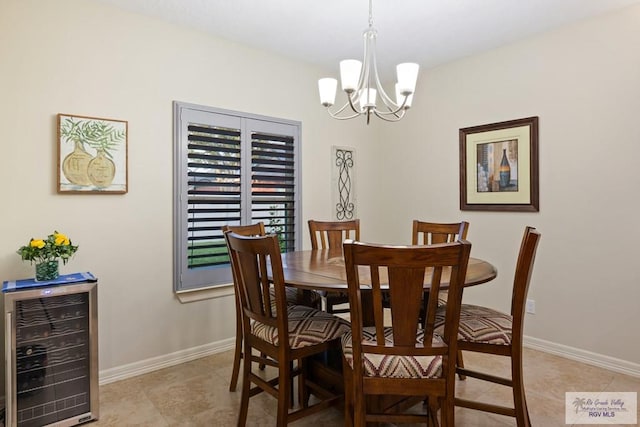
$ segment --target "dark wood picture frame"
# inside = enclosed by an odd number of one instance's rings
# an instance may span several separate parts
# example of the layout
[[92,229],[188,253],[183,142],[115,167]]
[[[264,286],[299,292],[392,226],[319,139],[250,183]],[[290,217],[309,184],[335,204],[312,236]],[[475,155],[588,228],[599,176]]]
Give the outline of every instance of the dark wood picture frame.
[[539,175],[538,152],[538,116],[464,128],[459,130],[460,158],[460,209],[475,211],[498,211],[535,212],[539,211]]

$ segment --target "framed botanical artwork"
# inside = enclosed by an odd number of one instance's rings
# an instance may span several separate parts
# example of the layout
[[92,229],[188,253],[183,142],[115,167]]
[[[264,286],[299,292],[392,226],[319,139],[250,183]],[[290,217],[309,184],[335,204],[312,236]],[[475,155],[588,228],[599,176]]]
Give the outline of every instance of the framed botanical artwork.
[[104,193],[121,194],[128,193],[128,157],[127,152],[128,122],[120,120],[63,114],[58,114],[58,193],[91,193],[100,194]]
[[530,117],[521,119],[464,128],[459,130],[460,158],[460,210],[495,211],[525,211],[534,212],[539,211],[538,146],[538,117]]

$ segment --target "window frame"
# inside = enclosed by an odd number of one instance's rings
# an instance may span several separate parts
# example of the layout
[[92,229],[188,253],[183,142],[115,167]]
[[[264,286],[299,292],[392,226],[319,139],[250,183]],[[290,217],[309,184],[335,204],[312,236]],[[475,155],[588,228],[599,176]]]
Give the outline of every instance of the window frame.
[[193,119],[205,120],[207,125],[240,129],[241,148],[240,161],[241,178],[240,193],[240,224],[248,224],[252,223],[252,187],[251,182],[252,170],[252,135],[256,133],[284,132],[293,138],[294,156],[293,174],[294,192],[293,198],[294,208],[293,223],[294,235],[294,249],[301,249],[302,235],[302,195],[301,166],[302,162],[301,151],[301,122],[297,121],[211,107],[177,101],[173,101],[174,146],[173,195],[174,212],[173,225],[174,237],[173,241],[174,253],[174,292],[179,293],[199,291],[227,287],[232,284],[230,266],[204,267],[193,269],[187,265],[189,209],[188,178],[188,125],[195,123]]

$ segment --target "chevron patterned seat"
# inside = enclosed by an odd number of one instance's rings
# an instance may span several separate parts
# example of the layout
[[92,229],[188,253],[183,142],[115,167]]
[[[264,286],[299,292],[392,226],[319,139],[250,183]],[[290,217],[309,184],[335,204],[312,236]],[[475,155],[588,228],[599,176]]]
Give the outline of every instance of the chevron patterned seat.
[[[350,324],[345,320],[328,313],[305,306],[288,306],[287,312],[288,317],[289,347],[295,349],[318,344],[338,338],[350,329]],[[251,326],[251,331],[253,335],[275,346],[279,345],[279,340],[277,328],[273,326],[269,326],[259,322],[253,322]]]
[[[387,355],[370,353],[363,353],[363,360],[364,374],[369,377],[402,378],[433,378],[440,377],[442,373],[442,356]],[[344,358],[353,370],[353,345],[351,331],[342,336],[342,348]],[[375,327],[365,327],[362,332],[364,340],[375,344]],[[393,346],[393,331],[391,327],[384,327],[385,344]],[[437,346],[445,343],[441,337],[434,335],[433,344]],[[418,332],[416,339],[418,344],[422,345],[424,336],[423,332]]]
[[[510,345],[512,340],[512,327],[513,325],[512,316],[490,308],[481,306],[462,304],[461,311],[458,335],[458,341],[485,343],[496,345]],[[436,314],[435,333],[443,333],[444,327],[444,321],[445,307],[439,307]]]

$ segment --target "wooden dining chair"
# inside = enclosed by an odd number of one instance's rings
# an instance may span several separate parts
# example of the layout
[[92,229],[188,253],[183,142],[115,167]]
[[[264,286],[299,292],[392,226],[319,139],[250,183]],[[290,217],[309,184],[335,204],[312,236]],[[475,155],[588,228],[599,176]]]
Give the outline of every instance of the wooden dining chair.
[[[345,425],[364,426],[368,422],[409,423],[437,423],[437,410],[441,409],[442,426],[454,426],[455,366],[459,312],[471,245],[466,241],[428,246],[389,246],[346,241],[344,248],[351,318],[351,330],[342,338],[343,366],[345,381]],[[434,333],[435,313],[438,307],[437,297],[442,277],[449,272],[449,302],[446,306],[446,325],[439,335]],[[374,326],[363,326],[362,288],[363,284],[371,294]],[[424,328],[419,327],[419,317],[425,280],[431,285]],[[408,398],[414,398],[416,403],[427,399],[429,409],[424,413],[406,413],[399,409],[409,407]],[[390,324],[386,326],[382,298],[383,290],[390,294]],[[392,404],[400,400],[400,407]],[[383,289],[383,284],[388,284],[388,290]],[[366,283],[360,280],[366,276]]]
[[[308,366],[307,358],[339,347],[341,336],[349,329],[348,322],[328,313],[307,306],[287,305],[282,262],[277,235],[257,236],[244,236],[227,230],[225,236],[235,277],[234,285],[240,297],[243,332],[243,353],[246,359],[243,365],[242,391],[238,426],[246,426],[249,398],[265,391],[277,398],[277,425],[282,426],[341,402],[342,396],[313,383],[307,375]],[[263,374],[256,374],[249,360],[278,368],[277,376],[271,379],[265,379]],[[294,377],[298,377],[300,409],[289,411],[292,391],[290,386]],[[319,399],[311,406],[307,405],[310,391]],[[271,302],[270,287],[274,288],[275,310]],[[266,357],[256,355],[263,353]]]
[[[229,387],[229,391],[236,391],[240,368],[240,362],[243,358],[242,345],[243,338],[241,308],[239,296],[235,291],[236,315],[236,336],[234,354],[234,359],[232,367],[232,375]],[[294,288],[286,287],[286,299],[288,305],[305,305],[317,308],[321,308],[321,295],[314,291],[304,291]],[[239,225],[235,226],[225,225],[221,228],[223,233],[227,231],[233,231],[238,234],[246,236],[266,236],[266,231],[263,221],[249,225]],[[275,299],[272,287],[270,291],[272,295],[271,302],[275,305]],[[264,364],[260,367],[264,369]],[[234,281],[236,280],[234,275]]]
[[[347,239],[360,240],[360,224],[359,219],[346,221],[327,221],[309,220],[308,223],[312,249],[326,249],[334,251],[342,257],[342,248],[343,242]],[[325,300],[326,311],[330,313],[348,313],[350,308],[339,308],[336,306],[348,303],[348,294],[345,292],[326,292],[323,296]]]
[[[428,245],[432,244],[453,242],[460,239],[466,239],[469,227],[469,223],[465,221],[454,223],[443,223],[427,222],[414,219],[412,233],[412,245]],[[440,291],[439,298],[440,304],[446,304],[447,291]]]
[[[458,366],[457,372],[466,376],[511,387],[513,398],[513,408],[499,405],[456,398],[455,405],[462,407],[509,416],[515,417],[518,427],[531,426],[527,405],[523,380],[522,351],[525,310],[526,301],[537,248],[541,235],[532,227],[526,227],[517,260],[512,292],[511,310],[509,314],[486,307],[462,304],[458,338],[458,348],[462,350],[509,357],[511,366],[511,379]],[[436,330],[441,331],[445,324],[444,310],[440,307],[437,318]]]

